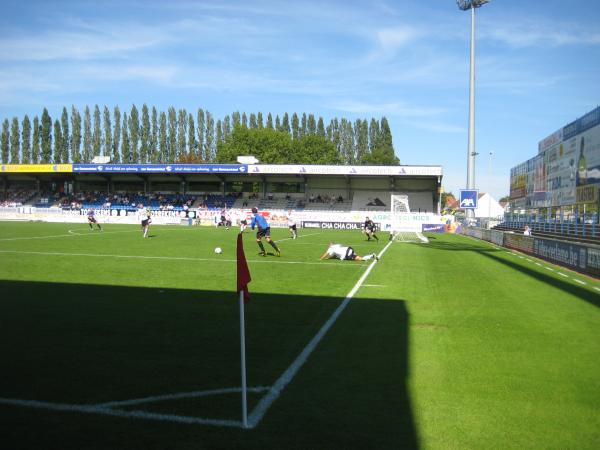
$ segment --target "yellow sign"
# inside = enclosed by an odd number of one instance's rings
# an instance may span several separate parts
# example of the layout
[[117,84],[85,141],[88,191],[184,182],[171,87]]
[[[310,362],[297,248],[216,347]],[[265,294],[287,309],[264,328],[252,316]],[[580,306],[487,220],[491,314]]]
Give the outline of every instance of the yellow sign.
[[34,173],[71,172],[73,171],[72,164],[24,164],[14,165],[9,164],[5,165],[0,165],[0,173]]
[[592,185],[586,185],[577,187],[576,198],[577,203],[596,203],[598,198],[598,186],[594,184]]

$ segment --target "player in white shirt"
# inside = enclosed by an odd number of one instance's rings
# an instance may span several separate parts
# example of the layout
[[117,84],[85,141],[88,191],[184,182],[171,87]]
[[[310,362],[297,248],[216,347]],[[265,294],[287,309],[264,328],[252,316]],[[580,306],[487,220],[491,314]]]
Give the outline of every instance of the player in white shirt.
[[376,261],[379,260],[375,253],[369,254],[362,257],[356,254],[352,247],[344,246],[340,244],[335,244],[331,241],[328,248],[320,258],[320,260],[329,259],[351,260],[358,261],[367,261],[374,258]]
[[138,219],[140,220],[143,233],[143,237],[146,238],[148,233],[149,226],[152,221],[151,218],[151,211],[149,208],[145,209],[143,205],[140,205],[138,211]]
[[297,228],[295,220],[292,214],[292,210],[289,210],[287,216],[288,225],[290,233],[291,233],[292,239],[297,239]]

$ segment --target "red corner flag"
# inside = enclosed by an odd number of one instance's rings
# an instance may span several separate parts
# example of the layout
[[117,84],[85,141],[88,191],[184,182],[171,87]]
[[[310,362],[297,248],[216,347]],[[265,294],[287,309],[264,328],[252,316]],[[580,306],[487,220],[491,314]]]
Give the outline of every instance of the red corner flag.
[[251,278],[244,252],[243,243],[242,233],[239,232],[237,242],[237,292],[243,291],[244,295],[244,303],[248,303],[250,299],[250,295],[248,289],[248,284],[251,280]]

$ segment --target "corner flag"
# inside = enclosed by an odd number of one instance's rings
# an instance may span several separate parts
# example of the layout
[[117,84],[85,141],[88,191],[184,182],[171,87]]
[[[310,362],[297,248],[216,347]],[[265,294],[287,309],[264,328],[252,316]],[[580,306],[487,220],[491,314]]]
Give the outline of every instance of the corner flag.
[[248,303],[250,299],[250,294],[248,290],[248,284],[251,280],[250,274],[245,256],[243,245],[243,238],[242,233],[239,233],[237,241],[237,292],[243,292],[244,303]]

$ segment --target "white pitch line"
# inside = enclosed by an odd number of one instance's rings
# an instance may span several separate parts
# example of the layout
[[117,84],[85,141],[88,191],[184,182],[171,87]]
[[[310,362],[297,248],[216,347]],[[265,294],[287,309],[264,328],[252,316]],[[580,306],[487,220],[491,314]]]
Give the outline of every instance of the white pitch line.
[[[185,257],[153,256],[141,255],[126,255],[104,254],[73,253],[61,252],[42,252],[30,251],[8,250],[0,250],[0,253],[6,253],[25,254],[49,256],[63,256],[92,257],[126,259],[162,260],[183,261],[191,261],[200,262],[204,261],[215,262],[224,262],[228,263],[237,262],[237,259],[209,258]],[[310,265],[332,265],[338,267],[347,267],[352,268],[360,267],[360,264],[346,264],[340,265],[339,262],[329,262],[283,261],[279,257],[277,260],[255,259],[248,259],[248,262],[253,263],[287,264]]]
[[546,270],[554,272],[554,269],[549,267],[545,267]]
[[[186,398],[195,398],[237,393],[241,393],[241,388],[224,388],[220,389],[200,391],[186,392],[183,393],[152,396],[142,398],[119,401],[115,401],[98,404],[87,405],[102,408],[111,408],[117,406],[128,406],[146,403],[153,403],[163,401],[168,401]],[[262,386],[246,388],[248,392],[259,393],[269,390],[269,387]]]
[[574,281],[579,284],[583,285],[587,285],[587,283],[578,279],[573,278]]
[[536,265],[541,267],[543,265],[541,263],[537,262],[535,263]]
[[559,272],[557,272],[557,274],[563,277],[568,278],[569,276],[563,273]]
[[595,287],[593,288],[597,291],[600,291],[600,288],[599,287]]
[[384,287],[387,285],[373,284],[363,284],[362,287]]
[[137,419],[146,419],[179,423],[208,425],[243,428],[242,422],[238,421],[211,419],[170,414],[162,414],[145,411],[131,410],[122,410],[83,405],[68,404],[44,402],[31,400],[27,400],[4,398],[0,398],[0,404],[25,407],[55,411],[77,412],[112,416],[124,418]]
[[[248,418],[248,427],[253,428],[258,425],[272,404],[279,396],[285,387],[290,383],[316,347],[344,310],[352,298],[377,263],[376,259],[366,270],[342,302],[298,356],[286,370],[272,386],[267,394],[261,399]],[[383,254],[393,242],[389,242],[380,253],[380,258]]]

